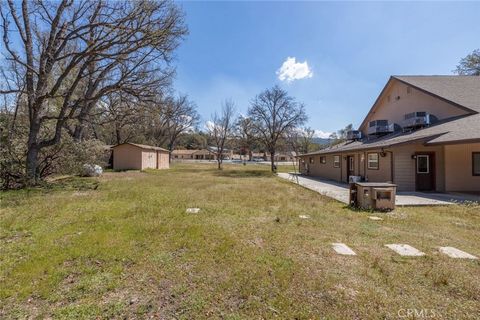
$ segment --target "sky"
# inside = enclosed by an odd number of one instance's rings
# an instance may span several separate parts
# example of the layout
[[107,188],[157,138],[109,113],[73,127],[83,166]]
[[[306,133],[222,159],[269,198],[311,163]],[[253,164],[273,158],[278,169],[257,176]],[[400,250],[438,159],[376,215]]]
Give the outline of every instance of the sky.
[[262,91],[278,84],[298,101],[304,103],[309,119],[307,125],[317,130],[318,136],[323,137],[351,123],[357,128],[391,75],[418,75],[451,74],[461,58],[480,47],[480,24],[478,20],[480,2],[177,2],[185,11],[189,34],[178,50],[176,56],[177,77],[174,84],[177,91],[187,94],[197,105],[204,124],[216,110],[220,110],[222,101],[232,98],[239,114],[246,114],[251,100]]

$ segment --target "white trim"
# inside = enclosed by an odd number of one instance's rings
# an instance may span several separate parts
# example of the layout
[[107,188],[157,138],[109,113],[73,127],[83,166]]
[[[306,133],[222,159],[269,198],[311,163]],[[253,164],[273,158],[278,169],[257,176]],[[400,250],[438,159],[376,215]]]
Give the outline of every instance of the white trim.
[[[419,174],[428,174],[430,173],[429,160],[430,156],[428,155],[417,155],[416,162],[417,160],[416,167],[416,173]],[[420,172],[419,169],[419,162],[418,162],[420,158],[426,158],[427,160],[427,168],[426,172]]]

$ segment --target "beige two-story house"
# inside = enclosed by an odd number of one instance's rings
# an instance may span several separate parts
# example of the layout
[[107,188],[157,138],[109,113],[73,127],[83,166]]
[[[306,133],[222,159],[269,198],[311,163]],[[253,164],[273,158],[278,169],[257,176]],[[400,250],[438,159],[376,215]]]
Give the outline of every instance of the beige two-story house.
[[300,170],[302,174],[321,177],[342,182],[348,182],[350,176],[359,176],[366,181],[377,182],[392,182],[398,185],[399,191],[480,192],[480,76],[392,76],[389,80],[357,130],[349,132],[347,141],[312,153],[300,155]]

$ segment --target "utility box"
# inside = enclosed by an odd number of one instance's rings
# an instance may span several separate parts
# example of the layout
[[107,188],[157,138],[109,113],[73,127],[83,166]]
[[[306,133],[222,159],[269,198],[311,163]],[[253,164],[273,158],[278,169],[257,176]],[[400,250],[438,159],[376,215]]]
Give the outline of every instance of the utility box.
[[386,183],[366,182],[355,182],[356,196],[356,205],[361,208],[365,209],[384,210],[392,210],[395,208],[396,186],[395,184]]

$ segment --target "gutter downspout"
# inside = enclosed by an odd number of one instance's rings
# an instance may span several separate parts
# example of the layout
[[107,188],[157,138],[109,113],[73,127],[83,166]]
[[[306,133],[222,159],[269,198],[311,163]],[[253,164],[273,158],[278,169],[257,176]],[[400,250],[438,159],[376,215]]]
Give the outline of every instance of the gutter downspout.
[[367,170],[366,171],[367,167],[367,160],[368,162],[366,151],[363,152],[364,160],[364,180],[368,181]]
[[385,152],[390,154],[391,159],[390,163],[391,161],[391,171],[390,169],[391,179],[392,183],[395,183],[394,168],[394,162],[393,151],[385,151]]

